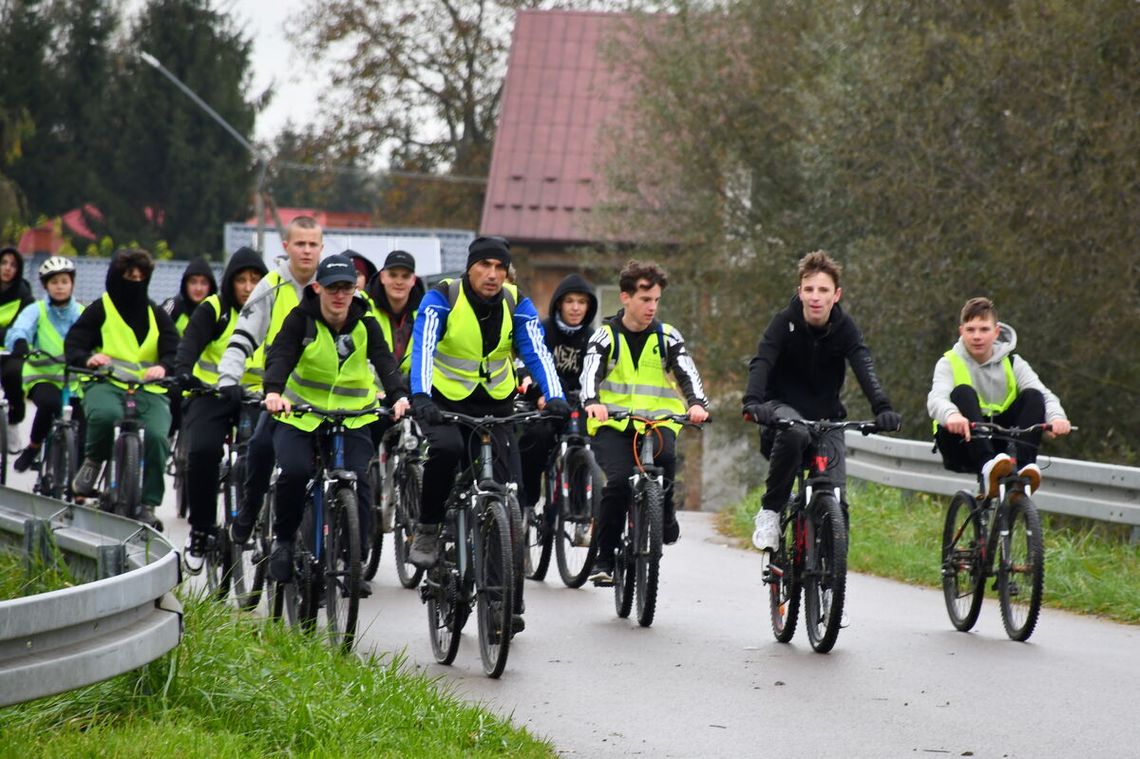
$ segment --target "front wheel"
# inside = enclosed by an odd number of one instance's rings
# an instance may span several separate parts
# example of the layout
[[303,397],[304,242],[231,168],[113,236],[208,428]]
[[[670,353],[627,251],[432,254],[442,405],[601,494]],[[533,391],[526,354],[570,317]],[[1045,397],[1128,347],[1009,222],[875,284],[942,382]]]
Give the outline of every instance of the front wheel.
[[794,514],[781,514],[781,528],[778,546],[769,558],[763,579],[768,586],[771,625],[774,636],[778,642],[787,643],[792,640],[796,628],[802,592],[799,559],[796,540],[796,529],[799,522],[798,512]]
[[639,624],[644,627],[650,626],[654,618],[658,589],[663,540],[663,497],[661,485],[651,477],[643,481],[644,488],[640,496],[640,518],[634,520],[638,527],[635,534],[634,548],[636,556],[636,610]]
[[549,566],[552,544],[551,519],[559,486],[558,478],[551,479],[552,472],[549,470],[543,474],[541,485],[542,497],[533,506],[523,507],[522,518],[525,548],[524,563],[524,571],[526,578],[538,581],[544,580]]
[[1007,534],[1001,538],[998,573],[998,588],[1003,624],[1009,638],[1018,641],[1026,641],[1033,632],[1038,619],[1043,594],[1044,564],[1043,538],[1039,514],[1030,497],[1020,492],[1013,492],[1008,497],[1008,510],[1006,518]]
[[816,652],[825,653],[831,650],[836,641],[840,627],[845,596],[846,574],[847,534],[841,506],[833,496],[825,493],[816,495],[807,520],[807,557],[805,569],[805,623],[811,645]]
[[408,556],[419,517],[423,475],[422,462],[409,462],[397,471],[398,493],[393,529],[394,554],[398,578],[403,587],[412,589],[418,586],[424,574],[424,570],[417,568],[409,561]]
[[141,459],[140,440],[136,433],[120,434],[115,443],[115,459],[113,463],[113,476],[111,484],[111,499],[116,513],[133,519],[140,505],[141,493]]
[[505,668],[511,639],[514,604],[514,588],[515,564],[511,541],[511,528],[507,503],[494,497],[483,504],[475,527],[477,544],[475,552],[475,566],[478,632],[483,669],[486,675],[493,678],[499,677]]
[[600,513],[600,500],[605,478],[588,449],[580,448],[568,454],[563,474],[568,493],[559,503],[553,538],[554,548],[560,576],[566,587],[577,588],[583,586],[591,571],[598,551],[597,540],[597,518]]
[[9,455],[8,442],[8,429],[9,425],[8,418],[8,404],[6,400],[0,403],[0,484],[6,484],[7,480],[8,460]]
[[348,485],[336,489],[331,500],[330,521],[324,535],[323,557],[324,569],[325,609],[331,643],[347,653],[352,650],[358,620],[360,585],[362,581],[362,568],[361,557],[362,543],[356,494]]
[[986,568],[983,558],[983,542],[985,537],[983,532],[976,500],[971,494],[965,491],[958,491],[952,499],[947,511],[942,540],[941,570],[945,604],[952,624],[957,630],[965,632],[973,628],[978,618],[983,600]]

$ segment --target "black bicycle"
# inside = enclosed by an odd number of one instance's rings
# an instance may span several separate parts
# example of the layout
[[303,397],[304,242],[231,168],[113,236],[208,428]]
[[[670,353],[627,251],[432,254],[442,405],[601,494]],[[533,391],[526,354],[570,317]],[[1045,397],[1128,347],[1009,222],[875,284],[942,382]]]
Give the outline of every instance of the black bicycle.
[[64,383],[61,392],[61,413],[53,420],[48,434],[39,450],[34,467],[38,473],[33,487],[33,492],[60,500],[72,501],[72,482],[78,468],[80,451],[79,422],[73,418],[71,383],[68,368],[62,356],[54,356],[39,350],[33,350],[27,356],[28,362],[41,362],[51,365],[64,364]]
[[[363,580],[362,552],[363,548],[355,473],[346,467],[344,456],[344,435],[346,420],[370,415],[380,417],[390,415],[390,409],[378,408],[362,410],[321,410],[305,404],[292,406],[293,414],[318,414],[323,421],[313,441],[318,468],[308,487],[303,518],[295,541],[294,564],[291,580],[285,583],[272,582],[271,614],[310,631],[315,629],[317,613],[323,595],[328,637],[331,644],[347,653],[354,645],[359,612],[360,586]],[[277,487],[276,475],[270,489]]]
[[812,649],[824,654],[833,648],[841,627],[846,591],[848,536],[846,510],[841,499],[840,488],[827,471],[828,463],[841,452],[832,449],[835,431],[856,430],[867,436],[880,430],[873,421],[845,421],[778,419],[774,425],[781,430],[802,425],[810,434],[811,444],[797,478],[795,493],[780,514],[780,537],[776,551],[765,551],[764,582],[768,585],[771,622],[774,637],[780,642],[790,642],[794,635],[802,594],[804,598],[804,620]]
[[561,579],[567,587],[577,588],[585,584],[597,554],[596,534],[604,476],[594,457],[588,437],[583,427],[581,410],[575,407],[561,432],[551,453],[542,477],[540,497],[533,507],[523,507],[526,577],[540,581],[545,578],[553,551]]
[[[1003,625],[1008,636],[1015,641],[1025,641],[1031,636],[1038,620],[1043,593],[1044,571],[1044,544],[1040,517],[1032,499],[1032,481],[1012,472],[999,480],[999,495],[995,497],[959,491],[954,495],[948,508],[943,532],[941,566],[942,582],[947,610],[952,623],[959,631],[969,631],[975,624],[980,612],[987,578],[994,577],[999,597]],[[974,436],[1004,440],[1012,457],[1015,440],[1036,431],[1051,431],[1051,425],[1047,423],[1024,428],[1007,428],[991,423],[972,423]],[[979,475],[979,493],[987,493],[988,488]]]
[[363,577],[370,580],[375,576],[381,556],[384,537],[389,531],[393,536],[394,556],[399,581],[404,588],[413,589],[419,585],[424,571],[415,567],[407,558],[419,516],[423,477],[423,464],[426,457],[426,439],[413,419],[406,417],[385,432],[378,454],[370,463],[369,474],[372,486],[374,511],[370,550]]
[[437,562],[427,572],[420,588],[421,598],[427,604],[429,631],[434,656],[439,663],[451,664],[457,654],[460,634],[473,607],[476,611],[481,658],[485,675],[498,678],[505,668],[513,632],[512,621],[514,613],[521,613],[522,579],[521,515],[515,483],[502,484],[494,480],[492,434],[493,427],[545,417],[544,412],[522,412],[503,417],[471,416],[454,412],[443,412],[444,419],[470,426],[479,442],[479,456],[457,478],[448,496]]
[[624,531],[615,557],[613,578],[615,609],[619,617],[627,619],[636,604],[636,616],[640,626],[647,627],[654,621],[663,547],[665,481],[663,468],[655,464],[656,427],[668,423],[677,423],[698,428],[704,425],[691,422],[687,414],[670,414],[653,417],[643,417],[627,410],[610,410],[609,418],[615,420],[629,419],[643,423],[643,430],[634,431],[635,466],[630,476],[631,494]]
[[[142,507],[141,499],[144,477],[143,445],[145,432],[138,411],[137,394],[149,385],[169,389],[178,387],[177,379],[166,377],[150,380],[141,380],[129,374],[114,372],[113,367],[103,367],[93,370],[69,366],[68,372],[88,377],[86,381],[105,382],[114,381],[125,386],[123,400],[123,417],[114,426],[114,439],[112,456],[104,469],[98,488],[100,509],[136,519]],[[153,525],[154,530],[163,531],[163,523],[156,518]]]

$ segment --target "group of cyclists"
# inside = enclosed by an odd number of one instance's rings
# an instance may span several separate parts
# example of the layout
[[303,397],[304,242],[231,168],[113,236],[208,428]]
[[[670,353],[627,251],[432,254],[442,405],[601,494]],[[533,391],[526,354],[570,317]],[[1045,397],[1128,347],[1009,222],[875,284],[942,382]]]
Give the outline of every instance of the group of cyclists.
[[[542,472],[572,406],[585,415],[595,457],[606,476],[596,534],[599,549],[590,578],[598,585],[611,585],[636,453],[633,438],[652,418],[675,413],[698,425],[709,419],[709,397],[680,331],[657,317],[668,274],[656,263],[629,261],[619,274],[621,310],[592,327],[600,308],[593,286],[576,273],[559,283],[545,321],[512,278],[511,245],[502,237],[480,236],[470,244],[464,273],[426,288],[408,251],[392,251],[380,269],[353,251],[323,257],[323,231],[312,217],[298,216],[288,225],[278,266],[269,272],[260,253],[244,247],[229,258],[219,286],[205,260],[188,265],[179,294],[159,308],[147,296],[154,261],[144,249],[118,249],[107,268],[105,294],[85,308],[73,299],[75,264],[53,255],[38,269],[47,297],[35,303],[22,276],[23,258],[14,248],[0,249],[0,328],[8,352],[0,361],[11,430],[23,419],[25,394],[37,408],[28,443],[13,464],[21,472],[34,465],[52,419],[61,412],[64,365],[108,373],[107,382],[74,383],[73,418],[80,420],[84,459],[72,483],[75,496],[94,496],[121,416],[128,381],[173,380],[144,386],[136,401],[144,432],[144,479],[137,519],[154,525],[173,433],[181,429],[190,533],[182,556],[189,572],[199,572],[217,523],[218,481],[224,443],[242,414],[252,431],[245,448],[244,486],[229,537],[237,544],[249,543],[275,466],[279,469],[267,572],[277,583],[289,581],[321,417],[293,412],[297,405],[340,412],[387,407],[386,417],[364,415],[345,420],[344,465],[355,473],[363,535],[370,535],[372,497],[368,469],[387,427],[411,413],[426,440],[421,503],[408,560],[423,569],[436,563],[447,497],[459,469],[471,462],[471,432],[444,419],[448,412],[477,416],[510,416],[520,395],[545,411],[545,421],[527,426],[519,438],[507,425],[493,428],[495,480],[520,483],[524,506],[539,500]],[[798,261],[795,295],[766,327],[750,366],[742,413],[761,426],[761,451],[771,462],[752,541],[761,550],[776,548],[780,518],[812,441],[801,426],[776,424],[787,419],[842,419],[847,415],[839,396],[849,364],[883,432],[901,428],[858,325],[840,304],[842,267],[819,250]],[[1048,421],[1055,435],[1070,430],[1062,405],[1015,350],[1017,333],[999,321],[992,301],[975,297],[961,310],[958,343],[937,362],[927,405],[947,468],[978,474],[990,488],[1013,470],[1013,459],[971,434],[971,423],[986,419],[1021,427]],[[677,423],[655,425],[657,463],[670,484],[675,474]],[[675,544],[680,534],[670,486],[665,487],[663,543]],[[1035,438],[1017,449],[1021,475],[1039,483]],[[834,482],[845,482],[841,433],[827,467]],[[614,409],[632,412],[618,421],[610,417]]]

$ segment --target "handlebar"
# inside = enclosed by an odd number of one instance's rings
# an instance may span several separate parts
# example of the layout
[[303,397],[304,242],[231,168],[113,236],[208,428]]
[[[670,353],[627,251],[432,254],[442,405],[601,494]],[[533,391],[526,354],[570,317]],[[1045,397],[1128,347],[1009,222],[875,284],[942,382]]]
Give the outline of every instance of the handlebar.
[[[778,418],[772,426],[776,428],[785,430],[798,425],[819,433],[837,430],[856,430],[865,436],[882,431],[874,420],[845,420],[841,421],[823,420],[811,420],[787,418]],[[751,415],[745,414],[745,420],[758,423]]]
[[446,420],[460,422],[472,427],[491,427],[503,424],[522,422],[555,417],[556,416],[546,411],[528,411],[516,412],[506,416],[492,416],[488,415],[474,416],[452,411],[440,410],[442,417]]
[[68,374],[75,374],[89,377],[94,381],[106,382],[115,381],[125,384],[132,388],[155,385],[169,389],[178,386],[177,378],[169,376],[148,380],[137,379],[131,376],[124,376],[116,375],[111,364],[91,369],[69,365],[65,368]]
[[665,423],[677,423],[698,428],[713,421],[711,416],[703,422],[697,424],[691,420],[688,414],[666,414],[652,417],[642,416],[628,409],[607,407],[609,420],[619,421],[630,419],[642,422],[649,426],[654,426]]
[[[382,406],[368,409],[352,410],[321,409],[308,404],[296,404],[291,407],[291,413],[297,415],[314,414],[322,417],[324,421],[336,423],[349,419],[372,415],[379,417],[377,418],[392,416],[393,410]],[[258,404],[264,408],[265,403],[262,399]]]
[[[972,422],[970,425],[971,430],[975,430],[984,433],[995,434],[1016,437],[1032,433],[1037,431],[1052,432],[1052,423],[1041,423],[1032,425],[1024,428],[1010,427],[1006,427],[990,422]],[[1073,432],[1079,429],[1075,424],[1070,427]]]

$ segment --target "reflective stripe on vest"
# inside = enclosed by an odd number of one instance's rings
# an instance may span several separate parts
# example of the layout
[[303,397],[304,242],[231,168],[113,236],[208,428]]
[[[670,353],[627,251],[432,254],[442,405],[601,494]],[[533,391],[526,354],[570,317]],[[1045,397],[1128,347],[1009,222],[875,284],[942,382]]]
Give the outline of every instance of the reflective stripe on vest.
[[265,336],[246,365],[246,375],[253,373],[257,377],[263,373],[266,353],[280,329],[286,317],[299,302],[298,295],[292,283],[286,281],[278,271],[272,271],[265,278],[275,290],[275,298],[270,317],[270,323]]
[[[193,368],[193,374],[206,384],[217,386],[219,379],[219,364],[235,329],[238,317],[238,310],[231,308],[227,325],[220,336],[206,345]],[[208,307],[213,310],[216,324],[221,315],[222,304],[218,295],[214,294],[203,300],[199,307]],[[246,363],[246,370],[241,380],[241,385],[256,386],[260,384],[261,371],[255,373],[250,369],[251,358]]]
[[[49,318],[46,302],[40,300],[35,332],[35,344],[39,350],[49,354],[52,358],[37,356],[28,357],[24,364],[22,374],[23,387],[26,393],[32,386],[41,383],[48,383],[62,389],[64,380],[64,339]],[[73,390],[78,389],[78,382],[73,380],[71,384]]]
[[[378,405],[371,364],[368,359],[368,332],[363,318],[353,328],[351,334],[354,350],[342,363],[339,358],[334,335],[324,323],[315,321],[316,336],[304,349],[286,384],[283,395],[295,404],[308,404],[322,410],[355,410],[372,408]],[[316,414],[282,416],[281,421],[311,433],[322,421]],[[362,427],[377,420],[374,416],[346,419],[345,426],[350,429]]]
[[[634,415],[653,418],[667,414],[685,414],[687,408],[667,373],[667,355],[662,355],[662,346],[667,344],[667,340],[648,339],[642,351],[638,365],[634,366],[628,342],[623,334],[606,324],[611,340],[611,357],[617,351],[616,362],[604,380],[599,384],[598,395],[599,402],[605,405],[629,409]],[[631,420],[598,422],[594,419],[587,419],[587,430],[593,435],[601,427],[609,427],[619,430],[627,430]],[[681,424],[670,422],[660,426],[671,428],[675,433],[681,429]],[[663,335],[667,337],[672,328],[668,325],[662,325]],[[634,421],[635,427],[640,431],[644,430],[644,423]],[[651,353],[658,360],[646,360]]]
[[[140,344],[133,330],[122,318],[115,307],[109,295],[105,293],[101,298],[105,311],[105,316],[101,331],[101,347],[99,351],[109,356],[112,360],[112,376],[123,378],[129,377],[141,380],[147,369],[157,365],[159,334],[153,307],[147,306],[148,330],[144,340]],[[159,386],[150,385],[143,388],[147,391],[156,394],[165,394],[165,389]],[[112,384],[125,389],[126,384],[112,379]]]
[[497,400],[507,399],[514,391],[517,383],[513,363],[513,317],[510,302],[517,302],[517,286],[505,283],[504,288],[511,296],[502,300],[503,315],[498,342],[489,354],[483,355],[483,339],[479,321],[461,286],[448,318],[444,335],[437,346],[433,360],[433,387],[448,399],[458,401],[467,398],[480,386],[485,387],[490,397]]
[[19,297],[0,306],[0,328],[5,328],[9,327],[18,315],[21,309],[21,302]]

